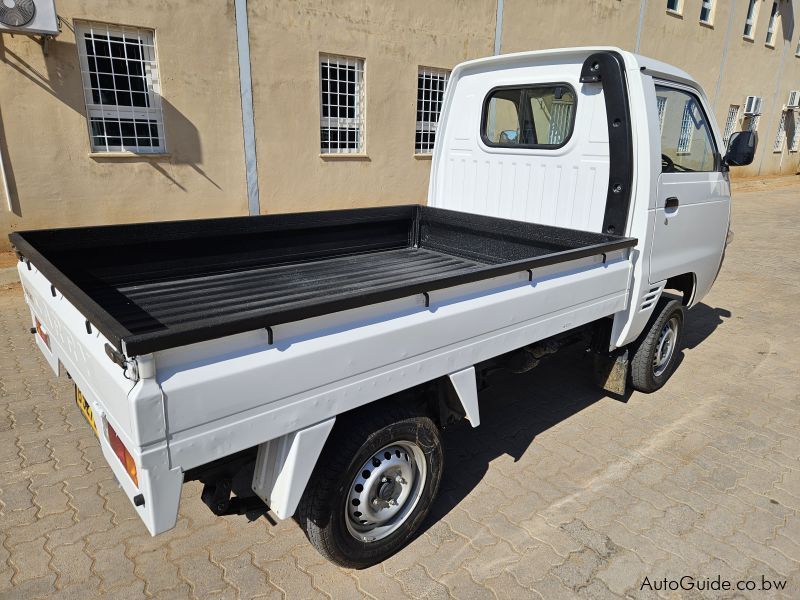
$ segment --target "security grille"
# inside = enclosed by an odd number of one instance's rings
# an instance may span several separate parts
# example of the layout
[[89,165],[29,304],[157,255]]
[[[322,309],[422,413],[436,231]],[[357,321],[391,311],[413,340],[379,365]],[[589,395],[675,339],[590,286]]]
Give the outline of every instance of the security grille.
[[664,117],[666,108],[667,98],[663,96],[657,96],[657,106],[659,125],[659,129],[663,134],[663,129]]
[[680,132],[678,141],[677,150],[677,154],[689,154],[694,130],[693,124],[692,113],[693,100],[687,100],[685,104],[683,113]]
[[441,111],[444,92],[446,88],[450,72],[445,70],[424,67],[420,67],[418,73],[416,123],[415,154],[430,154],[433,149]]
[[757,131],[761,115],[747,115],[743,120],[743,130],[748,131]]
[[77,23],[76,34],[92,150],[96,152],[118,152],[157,153],[165,151],[163,120],[159,75],[152,30],[95,23]]
[[735,127],[738,120],[738,116],[740,107],[737,105],[730,105],[726,120],[724,132],[723,137],[724,144],[727,146],[729,138],[733,132]]
[[785,127],[787,111],[781,111],[781,116],[776,136],[773,147],[773,152],[782,152],[783,146],[785,139]]
[[550,126],[548,140],[548,144],[561,145],[568,136],[570,129],[574,104],[572,101],[558,100],[554,100],[551,109]]
[[797,152],[800,147],[800,113],[794,111],[794,117],[789,123],[792,129],[790,137],[789,150],[791,152]]
[[364,83],[364,60],[356,58],[324,55],[320,57],[321,121],[320,127],[321,153],[332,154],[362,153],[364,149],[365,98]]
[[703,0],[701,7],[700,22],[710,24],[711,20],[713,5],[713,0]]

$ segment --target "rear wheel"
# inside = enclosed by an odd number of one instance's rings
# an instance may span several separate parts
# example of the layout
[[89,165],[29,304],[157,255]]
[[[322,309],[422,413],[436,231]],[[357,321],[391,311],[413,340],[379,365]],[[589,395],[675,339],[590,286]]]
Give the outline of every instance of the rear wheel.
[[296,514],[296,519],[304,530],[309,540],[324,557],[341,566],[352,568],[364,568],[385,560],[405,545],[412,537],[428,513],[439,486],[444,461],[439,429],[428,416],[400,408],[387,410],[384,405],[343,417],[332,433],[315,468]]
[[673,373],[677,365],[685,320],[685,309],[679,300],[663,298],[658,302],[648,327],[635,344],[633,358],[631,362],[631,382],[634,389],[647,393],[660,389]]

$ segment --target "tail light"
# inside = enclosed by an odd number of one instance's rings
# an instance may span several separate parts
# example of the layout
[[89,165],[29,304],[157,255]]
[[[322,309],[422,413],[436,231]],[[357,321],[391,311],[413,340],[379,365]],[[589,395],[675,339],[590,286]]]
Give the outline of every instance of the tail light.
[[38,334],[47,347],[50,350],[50,346],[49,335],[45,331],[38,318],[35,319],[36,330]]
[[116,433],[110,423],[107,426],[108,437],[111,447],[133,482],[138,487],[137,469],[133,458]]

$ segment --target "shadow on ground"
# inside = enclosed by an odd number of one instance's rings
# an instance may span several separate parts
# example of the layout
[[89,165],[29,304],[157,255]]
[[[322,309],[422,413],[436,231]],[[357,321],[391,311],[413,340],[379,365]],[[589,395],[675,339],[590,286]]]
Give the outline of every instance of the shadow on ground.
[[[503,455],[509,455],[517,462],[538,435],[609,395],[593,382],[591,356],[578,347],[569,348],[542,362],[540,366],[523,375],[504,373],[494,376],[492,384],[479,395],[481,425],[474,430],[467,421],[461,421],[444,432],[445,468],[438,498],[420,531],[424,532],[454,509],[481,481],[493,460]],[[728,310],[700,304],[689,311],[682,347],[690,349],[695,348],[714,332],[731,314]],[[678,359],[678,369],[682,360],[682,354]]]

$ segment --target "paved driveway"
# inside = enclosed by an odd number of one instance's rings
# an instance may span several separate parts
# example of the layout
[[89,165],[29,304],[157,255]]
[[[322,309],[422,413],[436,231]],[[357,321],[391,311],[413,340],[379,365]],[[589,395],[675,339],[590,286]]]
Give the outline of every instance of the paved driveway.
[[[655,597],[654,586],[689,575],[697,580],[751,580],[759,591],[765,581],[788,581],[784,597],[800,597],[800,362],[797,343],[800,339],[800,185],[760,186],[736,196],[734,214],[735,240],[715,289],[690,315],[682,365],[664,390],[652,395],[633,394],[625,403],[602,394],[589,381],[589,362],[578,353],[560,355],[527,376],[508,377],[482,396],[482,426],[476,430],[459,426],[446,433],[446,473],[435,514],[417,540],[385,564],[363,571],[340,570],[320,559],[291,520],[272,528],[264,519],[248,524],[243,517],[215,518],[200,501],[198,484],[185,485],[177,528],[151,539],[115,482],[74,403],[71,382],[54,378],[34,347],[18,285],[0,292],[0,598],[56,596],[84,599],[92,596],[182,598],[327,597],[429,597],[492,598]],[[682,595],[720,597],[695,590]],[[753,590],[754,599],[775,596]]]

